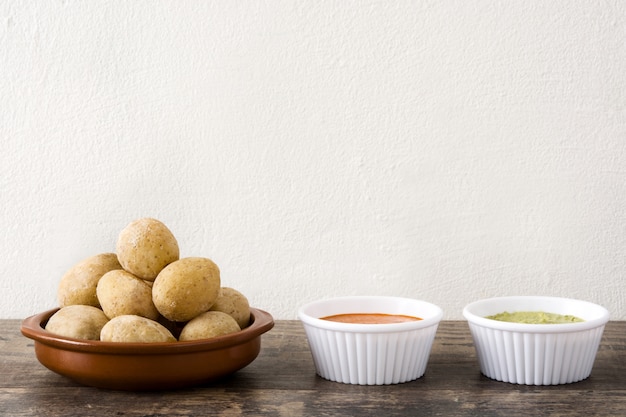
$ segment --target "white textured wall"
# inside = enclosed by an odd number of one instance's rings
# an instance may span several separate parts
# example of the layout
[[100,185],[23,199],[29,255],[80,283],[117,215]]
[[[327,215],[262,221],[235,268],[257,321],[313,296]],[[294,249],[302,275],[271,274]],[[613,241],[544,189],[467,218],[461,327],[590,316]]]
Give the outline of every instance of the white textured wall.
[[62,274],[82,257],[113,250],[118,232],[134,218],[150,216],[163,220],[177,236],[184,256],[209,256],[221,267],[223,284],[241,289],[255,306],[268,310],[278,319],[294,319],[299,305],[317,298],[353,294],[389,294],[421,298],[442,306],[446,319],[460,319],[464,304],[483,297],[518,294],[543,294],[582,298],[608,307],[613,319],[626,320],[626,8],[620,1],[253,1],[43,1],[1,0],[0,11],[0,318],[20,318],[56,305],[56,288]]

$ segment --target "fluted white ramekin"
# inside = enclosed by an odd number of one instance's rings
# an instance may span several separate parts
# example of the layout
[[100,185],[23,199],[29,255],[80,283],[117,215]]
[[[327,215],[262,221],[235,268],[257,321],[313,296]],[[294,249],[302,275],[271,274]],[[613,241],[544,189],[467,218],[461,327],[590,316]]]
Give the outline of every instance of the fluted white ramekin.
[[[317,374],[326,379],[343,383],[363,385],[384,385],[402,383],[417,379],[424,375],[438,325],[443,315],[442,310],[436,305],[423,301],[398,297],[372,296],[350,296],[312,302],[299,309],[298,316],[303,324],[308,340]],[[326,316],[351,313],[372,313],[405,315],[418,317],[423,320],[389,324],[356,324],[335,322],[321,319]]]
[[[504,382],[529,385],[553,385],[577,382],[590,376],[605,325],[609,319],[609,313],[604,307],[585,301],[566,298],[538,296],[514,296],[485,299],[471,303],[464,308],[463,315],[467,319],[477,354],[481,372],[487,377]],[[541,311],[559,314],[577,316],[585,321],[561,324],[528,324],[504,322],[485,318],[506,311],[510,312],[523,311]]]

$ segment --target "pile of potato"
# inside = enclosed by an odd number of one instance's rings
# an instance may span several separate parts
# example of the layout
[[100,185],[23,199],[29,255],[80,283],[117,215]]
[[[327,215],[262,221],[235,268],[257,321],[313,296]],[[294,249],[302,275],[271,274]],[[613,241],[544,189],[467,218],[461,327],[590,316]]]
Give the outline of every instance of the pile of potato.
[[178,243],[171,231],[161,221],[150,218],[142,218],[132,222],[120,232],[116,245],[116,253],[103,253],[88,258],[75,265],[62,276],[58,289],[58,301],[61,308],[48,320],[45,329],[53,333],[72,338],[118,342],[136,342],[143,343],[184,341],[210,338],[239,331],[248,326],[250,318],[249,300],[240,292],[230,287],[221,287],[220,270],[212,260],[202,257],[181,258]]

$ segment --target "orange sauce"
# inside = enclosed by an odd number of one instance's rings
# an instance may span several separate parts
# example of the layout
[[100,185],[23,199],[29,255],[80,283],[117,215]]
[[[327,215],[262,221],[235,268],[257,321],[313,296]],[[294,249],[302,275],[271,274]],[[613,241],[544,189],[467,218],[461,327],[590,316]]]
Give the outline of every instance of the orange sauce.
[[383,324],[398,323],[423,320],[421,318],[404,315],[383,314],[375,313],[353,313],[349,314],[340,314],[323,317],[320,319],[344,323],[361,324]]

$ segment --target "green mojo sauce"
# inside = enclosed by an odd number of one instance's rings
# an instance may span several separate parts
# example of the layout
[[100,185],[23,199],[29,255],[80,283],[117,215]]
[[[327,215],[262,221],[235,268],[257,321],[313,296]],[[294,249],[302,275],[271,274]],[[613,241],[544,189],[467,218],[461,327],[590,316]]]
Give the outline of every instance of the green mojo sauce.
[[539,311],[523,311],[519,312],[505,312],[486,317],[486,318],[500,321],[509,322],[531,324],[559,324],[568,323],[583,322],[584,320],[572,315],[564,315]]

